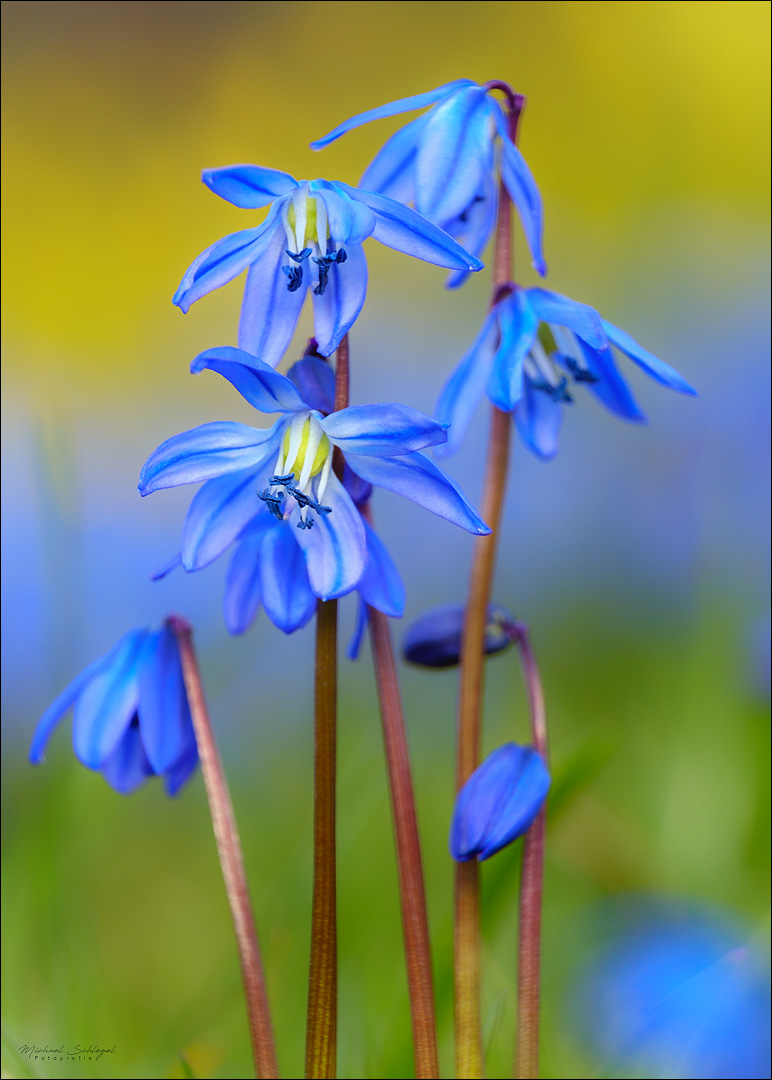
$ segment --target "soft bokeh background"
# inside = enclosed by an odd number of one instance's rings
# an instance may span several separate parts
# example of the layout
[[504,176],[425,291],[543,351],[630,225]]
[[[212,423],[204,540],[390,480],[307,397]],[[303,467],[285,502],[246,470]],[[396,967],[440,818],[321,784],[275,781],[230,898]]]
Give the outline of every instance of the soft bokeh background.
[[[129,628],[179,610],[195,622],[215,722],[233,787],[265,952],[284,1075],[301,1074],[310,899],[311,627],[288,640],[263,617],[243,639],[229,640],[219,612],[225,564],[153,585],[147,576],[174,551],[189,493],[183,489],[141,501],[134,488],[142,460],[166,436],[210,419],[251,420],[248,408],[221,379],[187,375],[188,360],[204,347],[234,342],[241,289],[234,283],[182,315],[169,301],[185,267],[210,241],[255,219],[212,196],[197,179],[202,167],[246,161],[353,182],[400,119],[377,123],[314,156],[306,144],[352,113],[459,77],[508,79],[529,98],[520,143],[544,194],[550,286],[593,305],[679,369],[701,392],[696,401],[673,395],[629,371],[651,425],[624,426],[585,396],[566,419],[560,457],[546,467],[516,448],[495,596],[531,624],[545,677],[556,767],[546,896],[544,1077],[599,1075],[604,1064],[587,1058],[572,1029],[576,972],[595,939],[585,928],[597,903],[611,895],[648,894],[718,905],[750,936],[764,934],[768,915],[768,88],[769,5],[760,2],[256,3],[35,2],[4,2],[4,394],[3,398],[4,1018],[7,1075],[182,1076],[181,1050],[198,1076],[247,1076],[248,1048],[235,953],[199,776],[173,803],[154,784],[125,801],[75,762],[63,728],[41,770],[26,765],[26,747],[36,718],[65,682]],[[370,661],[343,670],[340,745],[341,1076],[403,1076],[412,1074],[393,849]],[[369,244],[370,298],[352,336],[353,401],[400,400],[430,412],[442,380],[477,330],[488,292],[485,272],[459,295],[443,291],[443,272]],[[451,867],[445,844],[452,794],[455,674],[403,672],[428,878],[443,1067],[451,1075]],[[408,586],[408,615],[462,595],[470,538],[389,495],[377,496],[377,519]],[[510,1075],[517,849],[485,866],[485,1006],[490,1076]],[[510,654],[490,664],[486,747],[526,732],[525,704]],[[118,1045],[98,1063],[22,1065],[13,1048],[25,1043]],[[463,455],[449,466],[472,499],[478,498],[485,427],[482,414]],[[520,280],[534,281],[518,234]]]

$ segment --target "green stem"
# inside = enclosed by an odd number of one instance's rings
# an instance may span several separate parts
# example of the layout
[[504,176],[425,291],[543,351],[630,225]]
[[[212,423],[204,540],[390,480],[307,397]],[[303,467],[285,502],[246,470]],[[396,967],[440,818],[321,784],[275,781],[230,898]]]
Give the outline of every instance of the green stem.
[[200,671],[192,641],[192,627],[183,619],[173,615],[166,622],[177,639],[185,684],[223,877],[235,931],[248,1014],[255,1073],[258,1078],[277,1078],[279,1074],[265,980],[234,812],[221,761],[217,749],[205,699]]

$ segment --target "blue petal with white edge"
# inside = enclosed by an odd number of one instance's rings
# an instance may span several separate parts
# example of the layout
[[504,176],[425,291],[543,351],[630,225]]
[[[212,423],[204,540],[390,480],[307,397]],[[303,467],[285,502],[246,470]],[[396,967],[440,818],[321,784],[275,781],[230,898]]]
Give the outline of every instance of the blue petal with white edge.
[[269,513],[265,512],[257,515],[242,533],[232,555],[226,576],[223,604],[224,619],[228,632],[233,635],[239,635],[245,632],[257,616],[261,603],[259,572],[260,553],[265,533],[276,524]]
[[346,261],[340,264],[334,263],[327,268],[327,280],[322,292],[318,293],[315,288],[313,294],[314,318],[314,332],[320,353],[326,357],[333,353],[356,320],[364,304],[367,290],[367,263],[361,244],[350,244],[346,249],[347,256]]
[[61,692],[44,713],[35,728],[29,752],[29,763],[36,765],[42,763],[47,742],[53,730],[75,703],[81,692],[94,676],[111,665],[116,657],[122,653],[127,641],[142,631],[133,631],[126,635],[107,653],[89,665]]
[[267,615],[277,627],[287,634],[292,633],[307,623],[316,611],[317,598],[311,590],[303,554],[292,534],[291,526],[276,521],[275,527],[266,532],[261,548],[258,569],[262,602]]
[[653,379],[660,384],[684,394],[691,396],[696,396],[697,392],[676,370],[666,363],[640,346],[628,333],[602,319],[602,325],[608,340],[642,368]]
[[415,163],[417,145],[430,117],[430,112],[408,123],[389,138],[364,173],[358,185],[360,189],[376,191],[405,204],[412,202],[414,198],[413,167]]
[[487,388],[488,397],[502,411],[513,411],[518,404],[523,394],[523,368],[525,357],[534,343],[538,330],[539,318],[524,295],[524,290],[518,289],[497,306],[500,332],[500,340],[494,356]]
[[318,356],[306,355],[290,367],[286,375],[296,386],[302,399],[309,408],[326,415],[334,411],[335,387],[335,374],[330,364]]
[[558,437],[563,417],[564,406],[561,402],[553,400],[549,393],[534,388],[530,381],[526,378],[523,395],[515,414],[517,430],[523,443],[542,461],[549,461],[555,457],[559,448]]
[[446,444],[437,447],[437,457],[446,457],[458,450],[468,430],[473,415],[484,393],[491,373],[494,353],[499,339],[498,309],[494,308],[487,316],[473,344],[449,378],[442,389],[436,408],[437,415],[441,423],[449,425]]
[[551,778],[542,758],[533,747],[518,748],[522,753],[522,762],[516,783],[508,785],[486,832],[484,846],[477,856],[478,861],[484,861],[526,832],[533,822],[546,799],[550,786]]
[[293,336],[306,295],[310,276],[307,260],[302,266],[302,281],[293,292],[288,289],[288,279],[281,269],[291,262],[287,254],[287,239],[283,226],[277,221],[269,241],[248,271],[239,325],[238,343],[240,348],[275,368],[283,356]]
[[547,323],[555,323],[566,327],[592,347],[601,350],[609,346],[601,318],[595,309],[548,290],[539,288],[531,288],[523,291],[526,302],[539,319]]
[[441,229],[427,221],[417,212],[375,192],[363,191],[344,185],[340,185],[353,198],[371,207],[377,217],[373,237],[385,245],[427,262],[452,269],[479,271],[483,266],[481,261],[467,252]]
[[201,481],[249,467],[256,470],[274,454],[278,452],[278,446],[284,421],[280,419],[270,429],[259,430],[240,423],[224,421],[206,424],[168,439],[151,454],[142,469],[138,491],[145,496],[157,490]]
[[618,370],[611,349],[595,350],[578,339],[581,350],[589,372],[597,381],[586,381],[585,386],[611,412],[630,422],[646,423],[646,418],[634,398],[626,382]]
[[257,492],[258,481],[254,470],[247,469],[210,480],[198,491],[192,502],[185,520],[181,542],[181,556],[184,569],[189,572],[201,569],[215,559],[229,547],[261,506]]
[[475,85],[457,92],[433,109],[417,150],[414,174],[416,211],[437,224],[457,216],[469,205],[482,183],[484,169],[489,162],[488,149],[492,140],[491,102],[484,90]]
[[407,497],[431,512],[459,526],[475,535],[487,535],[491,531],[470,505],[458,487],[447,477],[423,453],[416,452],[400,457],[379,457],[349,454],[347,461],[352,470],[364,480]]
[[502,147],[501,171],[503,180],[512,201],[516,207],[528,242],[532,257],[532,265],[542,277],[546,274],[547,269],[543,254],[543,208],[540,192],[522,154],[509,137],[506,120],[498,102],[493,102],[494,116],[501,140]]
[[446,441],[445,425],[409,407],[397,404],[373,405],[351,406],[333,413],[321,421],[321,425],[330,439],[347,455],[353,453],[382,456],[398,456]]
[[139,703],[138,707],[143,745],[153,770],[158,775],[165,773],[183,754],[187,745],[192,722],[184,684],[177,640],[174,634],[167,626],[158,631],[149,633],[139,665],[138,677],[139,687]]
[[365,603],[391,617],[400,617],[404,614],[405,592],[403,583],[387,549],[375,531],[368,523],[364,521],[367,547],[367,560],[364,573],[358,584],[357,589]]
[[281,171],[249,164],[243,164],[219,168],[204,170],[202,174],[202,180],[213,192],[229,202],[241,208],[254,209],[266,206],[276,198],[292,192],[298,185],[296,179]]
[[374,120],[391,116],[432,105],[462,87],[476,85],[470,80],[461,79],[453,81],[428,92],[403,98],[353,116],[339,125],[324,136],[310,144],[311,150],[319,150],[328,145],[350,130]]
[[231,281],[262,255],[270,243],[277,226],[281,227],[278,218],[280,210],[276,202],[272,207],[265,221],[259,226],[231,234],[217,241],[198,256],[187,270],[173,298],[173,303],[179,306],[185,314],[194,302],[211,291]]
[[267,413],[300,411],[307,407],[295,384],[286,376],[277,372],[267,364],[242,350],[231,347],[220,347],[200,353],[191,363],[190,369],[193,374],[209,369],[225,377],[251,405],[259,411]]
[[[493,174],[492,160],[485,176],[481,190],[466,211],[452,222],[443,223],[444,227],[468,252],[477,257],[481,255],[494,228],[497,217],[499,193]],[[465,270],[452,271],[446,281],[446,288],[455,289],[463,285],[469,277],[469,271]]]
[[349,592],[356,586],[364,571],[366,558],[366,542],[361,515],[335,474],[331,472],[323,496],[323,503],[332,509],[329,513],[313,514],[314,526],[306,529],[296,528],[300,512],[296,509],[289,520],[294,538],[303,551],[311,587],[314,593],[323,600],[339,597]]
[[102,763],[100,770],[105,779],[115,791],[123,795],[130,795],[149,777],[153,775],[153,769],[145,750],[139,724],[135,719],[128,727],[118,742]]
[[94,676],[83,689],[75,704],[73,722],[73,744],[76,755],[83,764],[92,769],[98,770],[122,737],[137,710],[139,695],[137,673],[139,661],[148,632],[143,630],[127,634],[114,654],[110,665]]

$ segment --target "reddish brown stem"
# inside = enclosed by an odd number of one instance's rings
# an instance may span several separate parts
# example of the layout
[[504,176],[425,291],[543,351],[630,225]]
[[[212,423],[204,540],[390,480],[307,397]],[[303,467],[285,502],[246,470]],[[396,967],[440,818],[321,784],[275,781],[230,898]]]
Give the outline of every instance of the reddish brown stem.
[[192,641],[192,628],[184,619],[174,616],[166,621],[177,639],[185,684],[223,877],[235,931],[246,1001],[255,1071],[257,1078],[275,1078],[279,1077],[272,1023],[269,1008],[265,979],[245,872],[242,852],[230,795],[215,741],[208,712],[199,668]]

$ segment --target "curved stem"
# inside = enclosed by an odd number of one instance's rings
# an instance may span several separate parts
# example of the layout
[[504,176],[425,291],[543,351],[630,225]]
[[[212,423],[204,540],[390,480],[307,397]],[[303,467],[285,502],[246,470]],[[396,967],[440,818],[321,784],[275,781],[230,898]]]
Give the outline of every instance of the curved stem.
[[223,877],[235,931],[248,1014],[255,1073],[258,1078],[277,1078],[279,1074],[265,980],[236,823],[227,783],[217,749],[206,704],[200,672],[192,641],[192,627],[180,617],[173,616],[166,620],[178,643],[184,679]]
[[387,615],[369,606],[368,612],[384,739],[396,841],[404,944],[408,979],[416,1077],[421,1080],[439,1077],[429,934],[421,854],[404,718],[391,637]]

